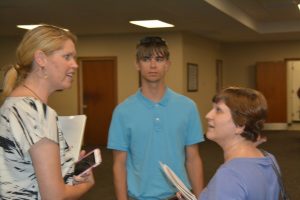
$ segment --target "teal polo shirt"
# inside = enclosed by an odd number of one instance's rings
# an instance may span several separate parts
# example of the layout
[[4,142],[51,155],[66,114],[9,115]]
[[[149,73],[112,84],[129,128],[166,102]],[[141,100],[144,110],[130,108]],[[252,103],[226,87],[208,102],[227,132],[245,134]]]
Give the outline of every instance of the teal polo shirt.
[[112,120],[109,131],[108,148],[127,152],[127,174],[128,194],[135,199],[151,200],[162,199],[166,198],[174,194],[176,190],[168,180],[164,174],[159,164],[160,161],[168,165],[189,188],[190,186],[185,167],[185,148],[186,146],[198,143],[204,140],[203,133],[198,111],[194,101],[167,88],[163,98],[157,103],[150,100],[143,96],[140,90],[135,94],[131,96],[122,103],[118,105],[114,111]]

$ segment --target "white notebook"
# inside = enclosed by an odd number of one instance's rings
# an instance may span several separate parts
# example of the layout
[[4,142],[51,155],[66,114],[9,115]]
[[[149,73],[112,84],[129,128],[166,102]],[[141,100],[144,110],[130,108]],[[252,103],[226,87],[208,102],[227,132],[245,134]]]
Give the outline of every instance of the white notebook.
[[75,115],[73,116],[58,116],[58,120],[62,130],[64,136],[67,142],[71,149],[71,151],[73,155],[74,160],[76,161],[78,160],[82,145],[83,141],[84,132],[85,128],[86,120],[87,117],[84,115]]
[[178,190],[186,200],[197,200],[197,199],[193,193],[188,189],[180,179],[167,165],[160,162],[161,167],[163,170],[167,177],[170,181]]

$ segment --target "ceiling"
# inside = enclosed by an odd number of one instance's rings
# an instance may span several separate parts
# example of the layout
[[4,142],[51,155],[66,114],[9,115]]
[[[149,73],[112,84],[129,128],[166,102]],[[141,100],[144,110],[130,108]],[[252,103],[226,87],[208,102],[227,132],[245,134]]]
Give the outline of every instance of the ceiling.
[[[141,33],[145,32],[149,33],[162,32],[186,32],[199,35],[208,38],[224,42],[291,40],[300,40],[300,13],[294,0],[153,0],[149,1],[145,0],[0,0],[0,36],[14,36],[23,34],[24,30],[16,29],[16,24],[26,24],[47,23],[62,26],[71,30],[78,35],[120,34],[133,33]],[[168,23],[174,24],[176,28],[148,29],[129,24],[129,20],[141,20],[143,19],[159,19]]]

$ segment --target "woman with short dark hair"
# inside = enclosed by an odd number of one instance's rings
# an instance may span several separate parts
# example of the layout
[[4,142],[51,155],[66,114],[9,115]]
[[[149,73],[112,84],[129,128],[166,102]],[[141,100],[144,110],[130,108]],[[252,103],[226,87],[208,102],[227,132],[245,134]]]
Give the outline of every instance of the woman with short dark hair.
[[267,103],[265,97],[259,92],[255,90],[247,88],[230,87],[223,90],[213,98],[213,108],[206,116],[208,123],[208,129],[206,134],[207,138],[217,143],[223,149],[225,162],[219,168],[207,186],[201,194],[199,199],[204,200],[234,199],[253,200],[273,200],[278,199],[280,188],[277,178],[276,173],[273,168],[273,163],[278,169],[278,165],[273,155],[266,152],[266,156],[257,148],[256,141],[261,137],[261,133],[267,114]]

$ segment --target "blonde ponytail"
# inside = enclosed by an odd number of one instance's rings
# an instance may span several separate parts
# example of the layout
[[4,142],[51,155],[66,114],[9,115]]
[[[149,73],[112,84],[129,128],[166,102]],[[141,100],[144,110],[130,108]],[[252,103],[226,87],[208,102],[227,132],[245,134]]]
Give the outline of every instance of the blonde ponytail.
[[18,65],[12,65],[7,71],[5,74],[5,76],[3,82],[3,90],[1,96],[1,104],[2,104],[5,98],[10,95],[10,94],[15,87],[17,80],[18,76],[18,72],[17,71]]

